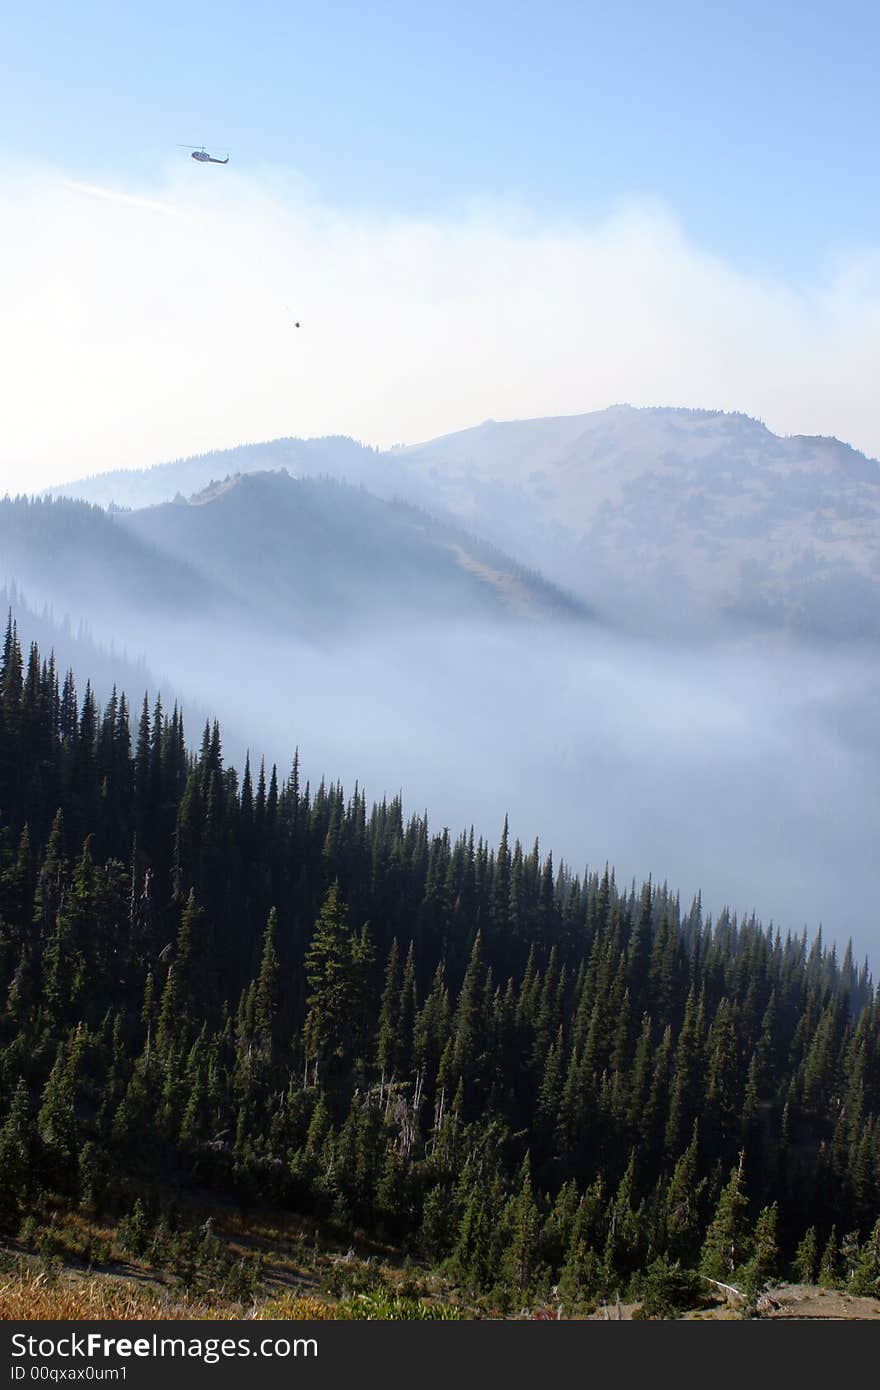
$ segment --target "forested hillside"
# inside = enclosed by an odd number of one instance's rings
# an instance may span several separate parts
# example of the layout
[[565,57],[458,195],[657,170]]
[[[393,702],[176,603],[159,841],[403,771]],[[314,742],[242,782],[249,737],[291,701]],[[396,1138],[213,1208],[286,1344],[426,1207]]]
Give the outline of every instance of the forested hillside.
[[47,604],[76,623],[110,617],[99,626],[102,632],[108,627],[120,644],[127,639],[140,647],[140,630],[147,615],[158,621],[184,617],[194,623],[205,620],[219,611],[241,613],[226,585],[211,584],[183,558],[164,555],[153,545],[121,530],[111,514],[92,504],[72,500],[5,496],[0,499],[0,550],[3,582],[18,584],[36,604]]
[[131,536],[134,547],[148,546],[175,562],[193,566],[202,581],[222,592],[227,589],[263,623],[321,634],[357,626],[455,618],[499,620],[514,616],[581,621],[589,615],[584,605],[486,543],[409,505],[377,498],[367,491],[327,478],[294,478],[283,470],[228,476],[190,498],[114,515],[120,529]]
[[97,623],[120,641],[134,632],[139,643],[174,624],[203,625],[212,620],[222,624],[227,641],[234,623],[310,638],[395,622],[555,619],[582,622],[591,617],[586,605],[458,526],[440,522],[415,507],[374,497],[369,492],[326,478],[295,479],[283,470],[225,477],[191,497],[133,511],[109,510],[71,498],[0,498],[0,579],[14,579],[45,604]]
[[189,752],[179,710],[132,709],[121,694],[103,707],[34,649],[24,656],[11,623],[3,646],[0,690],[0,1222],[12,1234],[44,1198],[126,1218],[130,1232],[161,1224],[174,1197],[196,1186],[222,1199],[269,1203],[384,1236],[466,1287],[520,1303],[557,1285],[568,1306],[622,1289],[639,1275],[672,1283],[697,1267],[710,1278],[761,1281],[784,1269],[875,1286],[880,1270],[880,1010],[868,972],[845,954],[728,914],[704,920],[699,899],[685,909],[665,884],[620,885],[606,866],[579,876],[539,848],[434,829],[395,800],[369,806],[360,787],[301,785],[296,757],[289,770],[226,767],[218,725],[206,726],[197,756]]
[[[149,667],[141,655],[111,642],[106,645],[96,640],[87,623],[73,623],[66,611],[62,616],[47,604],[37,608],[31,604],[27,596],[13,583],[7,586],[0,584],[0,613],[12,616],[19,631],[25,631],[41,650],[54,653],[56,663],[61,669],[88,670],[95,695],[104,703],[109,697],[114,685],[124,685],[126,689],[153,692],[153,699],[160,688],[172,704],[178,694],[168,677]],[[191,716],[200,707],[188,696],[187,708]],[[206,716],[205,710],[199,710],[202,724]]]

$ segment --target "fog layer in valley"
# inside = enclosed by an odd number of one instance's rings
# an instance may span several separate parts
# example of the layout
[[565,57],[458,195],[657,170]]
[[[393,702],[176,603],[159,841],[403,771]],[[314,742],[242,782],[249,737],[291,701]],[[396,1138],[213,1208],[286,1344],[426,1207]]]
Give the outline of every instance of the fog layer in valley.
[[880,749],[873,717],[880,686],[872,655],[854,647],[834,654],[781,638],[721,640],[699,649],[628,640],[563,622],[503,631],[458,622],[382,633],[372,627],[340,644],[281,644],[243,629],[139,626],[129,634],[196,703],[222,718],[225,757],[241,769],[248,744],[253,765],[262,752],[286,776],[295,746],[300,746],[303,778],[360,782],[372,800],[402,792],[405,813],[427,811],[432,829],[456,832],[472,824],[495,845],[508,812],[512,834],[561,856],[577,871],[611,862],[619,879],[665,878],[686,904],[701,890],[705,910],[716,914],[725,905],[794,931],[823,929],[843,947],[851,934],[858,954],[877,955],[880,873],[875,831],[880,821]]

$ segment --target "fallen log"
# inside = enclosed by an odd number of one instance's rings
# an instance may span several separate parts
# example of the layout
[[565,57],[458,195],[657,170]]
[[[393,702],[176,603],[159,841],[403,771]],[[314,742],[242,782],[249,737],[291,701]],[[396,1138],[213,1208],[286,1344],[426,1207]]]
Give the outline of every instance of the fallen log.
[[716,1287],[743,1300],[745,1299],[745,1294],[733,1286],[714,1279],[702,1274],[703,1278]]

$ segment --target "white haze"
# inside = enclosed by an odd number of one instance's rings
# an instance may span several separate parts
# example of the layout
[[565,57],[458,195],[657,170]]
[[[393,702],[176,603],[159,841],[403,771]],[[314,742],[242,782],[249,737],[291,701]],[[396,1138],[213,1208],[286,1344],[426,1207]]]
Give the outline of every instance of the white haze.
[[[506,812],[513,832],[529,847],[535,839],[576,870],[615,865],[619,882],[666,879],[686,904],[701,890],[705,911],[753,912],[785,931],[823,930],[842,950],[849,936],[874,965],[880,951],[880,860],[876,853],[876,828],[880,821],[880,754],[875,721],[880,684],[875,654],[868,649],[812,647],[779,637],[731,637],[695,646],[634,640],[563,622],[505,629],[465,623],[388,630],[381,623],[353,639],[317,646],[279,640],[278,633],[132,619],[126,636],[199,704],[222,718],[226,758],[242,770],[246,745],[254,766],[262,752],[286,777],[295,745],[300,746],[303,778],[341,780],[350,795],[357,779],[371,800],[402,793],[406,814],[427,810],[433,831],[475,828],[496,845]],[[188,736],[197,743],[201,732],[190,722]]]
[[538,210],[486,204],[423,220],[335,211],[295,180],[268,169],[251,175],[184,160],[154,187],[101,187],[74,182],[60,170],[3,169],[0,181],[0,392],[0,489],[30,490],[104,468],[134,466],[254,439],[345,433],[380,446],[429,437],[481,421],[580,412],[622,401],[746,410],[778,432],[833,433],[873,455],[880,455],[880,421],[873,402],[880,331],[880,256],[868,250],[843,257],[814,284],[797,288],[739,270],[695,247],[667,209],[635,203],[590,226],[547,221]]
[[446,824],[454,834],[472,823],[495,844],[508,811],[512,830],[528,847],[535,838],[579,871],[611,861],[621,881],[665,878],[686,902],[701,889],[706,910],[750,911],[793,931],[820,926],[843,947],[849,935],[874,964],[880,952],[880,862],[876,853],[876,828],[880,821],[880,748],[875,735],[864,737],[878,705],[880,678],[872,653],[827,654],[784,642],[724,641],[698,649],[629,641],[559,623],[556,627],[504,633],[460,626],[376,638],[333,652],[251,650],[246,683],[231,680],[222,657],[207,682],[221,692],[239,729],[258,728],[266,750],[284,770],[293,738],[301,743],[306,773],[361,780],[371,798],[402,791],[408,811],[426,810],[435,832]]

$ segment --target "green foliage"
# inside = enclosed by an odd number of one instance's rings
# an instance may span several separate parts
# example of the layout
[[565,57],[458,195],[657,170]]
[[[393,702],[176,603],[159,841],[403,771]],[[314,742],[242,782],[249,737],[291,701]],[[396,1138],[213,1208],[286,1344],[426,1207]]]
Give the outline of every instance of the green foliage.
[[[0,1226],[10,1234],[53,1207],[116,1219],[125,1252],[170,1268],[187,1288],[225,1288],[247,1302],[260,1278],[256,1263],[221,1247],[210,1232],[147,1217],[171,1192],[196,1188],[221,1202],[275,1204],[419,1252],[492,1309],[523,1307],[555,1286],[567,1311],[640,1285],[651,1316],[670,1316],[685,1295],[689,1268],[755,1292],[793,1260],[798,1276],[870,1291],[877,1281],[880,1015],[868,970],[824,947],[724,913],[714,922],[653,882],[621,889],[609,867],[582,877],[502,832],[501,844],[430,831],[425,816],[405,818],[399,797],[369,808],[361,788],[301,786],[297,759],[287,780],[262,768],[257,785],[225,765],[219,725],[207,723],[198,752],[189,753],[180,714],[145,702],[132,739],[126,698],[114,694],[105,709],[33,651],[25,662],[11,621],[0,657]],[[349,1294],[393,1299],[387,1288],[349,1288]]]
[[855,1295],[876,1297],[880,1296],[880,1219],[879,1217],[866,1240],[856,1251],[852,1267],[849,1272],[848,1290]]
[[78,1186],[83,1201],[93,1207],[99,1207],[105,1198],[109,1189],[108,1162],[99,1145],[92,1140],[87,1140],[80,1151],[78,1162]]
[[356,1012],[357,984],[354,967],[355,942],[348,926],[346,910],[340,896],[338,883],[334,883],[327,892],[304,959],[309,990],[303,1033],[303,1044],[307,1061],[313,1064],[316,1074],[350,1055]]
[[526,1301],[535,1292],[538,1281],[541,1221],[538,1207],[533,1194],[530,1162],[527,1154],[522,1170],[519,1195],[509,1202],[505,1213],[506,1249],[504,1265],[505,1281],[519,1301]]
[[818,1275],[819,1253],[816,1230],[815,1226],[810,1226],[805,1233],[796,1250],[793,1269],[796,1280],[806,1284],[815,1283]]
[[744,1291],[748,1299],[754,1299],[778,1273],[779,1251],[777,1230],[778,1226],[778,1206],[775,1202],[761,1210],[755,1223],[751,1254],[744,1271]]
[[37,1117],[37,1130],[41,1146],[41,1167],[45,1185],[51,1189],[66,1194],[75,1194],[78,1165],[78,1140],[74,1109],[74,1080],[67,1062],[66,1049],[61,1047],[43,1091],[42,1102]]
[[327,1293],[340,1298],[366,1294],[388,1297],[389,1291],[386,1279],[375,1265],[368,1261],[361,1261],[354,1258],[351,1251],[349,1257],[334,1260],[324,1274],[323,1287]]
[[818,1272],[818,1283],[825,1288],[835,1288],[840,1286],[841,1280],[840,1253],[836,1230],[836,1226],[832,1226],[827,1240],[823,1250]]
[[707,1231],[701,1255],[701,1270],[705,1275],[723,1282],[729,1282],[746,1261],[752,1245],[742,1156],[738,1165],[731,1170],[729,1181],[721,1193],[714,1216]]
[[131,1211],[120,1222],[118,1230],[118,1240],[124,1250],[138,1260],[143,1258],[150,1248],[151,1236],[150,1224],[142,1201],[138,1197]]
[[341,1320],[462,1320],[463,1314],[451,1304],[430,1304],[410,1298],[396,1297],[386,1294],[361,1294],[351,1298],[342,1300],[337,1307],[336,1316]]
[[24,1080],[20,1078],[14,1093],[8,1115],[0,1130],[0,1231],[15,1233],[19,1228],[23,1206],[30,1186],[31,1172],[32,1127],[27,1089]]
[[683,1269],[677,1261],[672,1261],[666,1256],[657,1256],[648,1266],[640,1284],[640,1292],[643,1311],[646,1316],[653,1319],[676,1319],[684,1310],[699,1305],[701,1294],[700,1282],[694,1271]]

